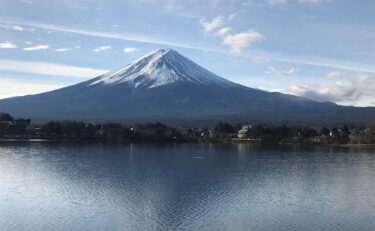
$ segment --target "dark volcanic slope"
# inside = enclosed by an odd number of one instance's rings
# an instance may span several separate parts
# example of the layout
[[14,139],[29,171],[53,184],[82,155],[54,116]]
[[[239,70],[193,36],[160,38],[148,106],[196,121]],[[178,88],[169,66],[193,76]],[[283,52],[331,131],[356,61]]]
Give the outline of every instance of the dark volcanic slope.
[[332,103],[320,103],[304,98],[276,93],[267,92],[246,87],[226,80],[208,71],[172,50],[160,50],[149,54],[133,62],[122,68],[82,83],[42,94],[0,100],[0,111],[8,112],[21,117],[29,117],[33,119],[117,120],[144,120],[148,119],[199,120],[205,120],[234,119],[240,121],[287,122],[375,122],[375,108],[342,107]]

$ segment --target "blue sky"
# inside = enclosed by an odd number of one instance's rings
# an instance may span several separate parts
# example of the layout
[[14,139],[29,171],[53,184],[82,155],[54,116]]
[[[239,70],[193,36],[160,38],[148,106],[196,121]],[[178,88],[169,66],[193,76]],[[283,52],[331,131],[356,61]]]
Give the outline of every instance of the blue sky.
[[250,87],[305,96],[321,101],[333,101],[340,104],[363,106],[375,106],[375,1],[371,0],[354,1],[350,0],[189,0],[182,1],[172,0],[142,0],[136,1],[114,0],[3,0],[0,3],[0,98],[41,92],[77,83],[99,75],[105,71],[120,67],[153,50],[164,48],[174,49],[211,71],[230,80]]

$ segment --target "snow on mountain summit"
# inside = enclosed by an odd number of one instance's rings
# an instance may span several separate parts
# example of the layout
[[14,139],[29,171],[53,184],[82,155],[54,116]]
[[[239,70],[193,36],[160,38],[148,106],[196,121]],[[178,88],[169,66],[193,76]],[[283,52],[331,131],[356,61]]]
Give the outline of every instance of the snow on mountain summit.
[[110,84],[112,85],[128,83],[132,88],[153,88],[178,82],[189,82],[206,85],[213,84],[223,86],[232,86],[236,84],[216,75],[209,71],[203,68],[171,49],[166,50],[160,50],[154,51],[132,62],[124,67],[107,73],[95,79],[90,85],[103,84]]
[[224,120],[241,121],[261,121],[272,123],[283,123],[293,121],[297,123],[304,123],[308,120],[312,124],[323,123],[375,123],[375,108],[360,108],[340,106],[332,103],[322,103],[300,97],[273,92],[268,92],[248,87],[228,81],[210,72],[172,50],[159,50],[146,55],[122,68],[92,79],[56,90],[35,95],[9,98],[0,100],[0,109],[20,117],[32,118],[36,120],[80,120],[109,122],[114,121],[129,121],[129,123],[164,121],[168,123],[195,124],[200,127],[204,122],[213,123]]

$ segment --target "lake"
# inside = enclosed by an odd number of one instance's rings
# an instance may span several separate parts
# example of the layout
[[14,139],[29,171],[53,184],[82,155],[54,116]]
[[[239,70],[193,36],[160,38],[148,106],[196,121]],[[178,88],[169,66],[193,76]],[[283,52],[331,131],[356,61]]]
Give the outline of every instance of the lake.
[[0,230],[185,230],[304,230],[375,230],[375,148],[323,147],[265,147],[242,144],[167,144],[163,145],[143,144],[108,145],[102,144],[69,144],[0,142]]

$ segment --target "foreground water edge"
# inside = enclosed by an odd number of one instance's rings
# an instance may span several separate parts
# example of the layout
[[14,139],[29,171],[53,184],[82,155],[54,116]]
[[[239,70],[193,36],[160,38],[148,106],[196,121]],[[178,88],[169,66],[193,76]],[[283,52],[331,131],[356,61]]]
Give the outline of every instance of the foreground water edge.
[[257,146],[246,144],[210,144],[206,143],[180,144],[107,144],[16,142],[0,142],[0,230],[195,230],[371,230],[375,225],[375,148],[369,147],[289,146]]

